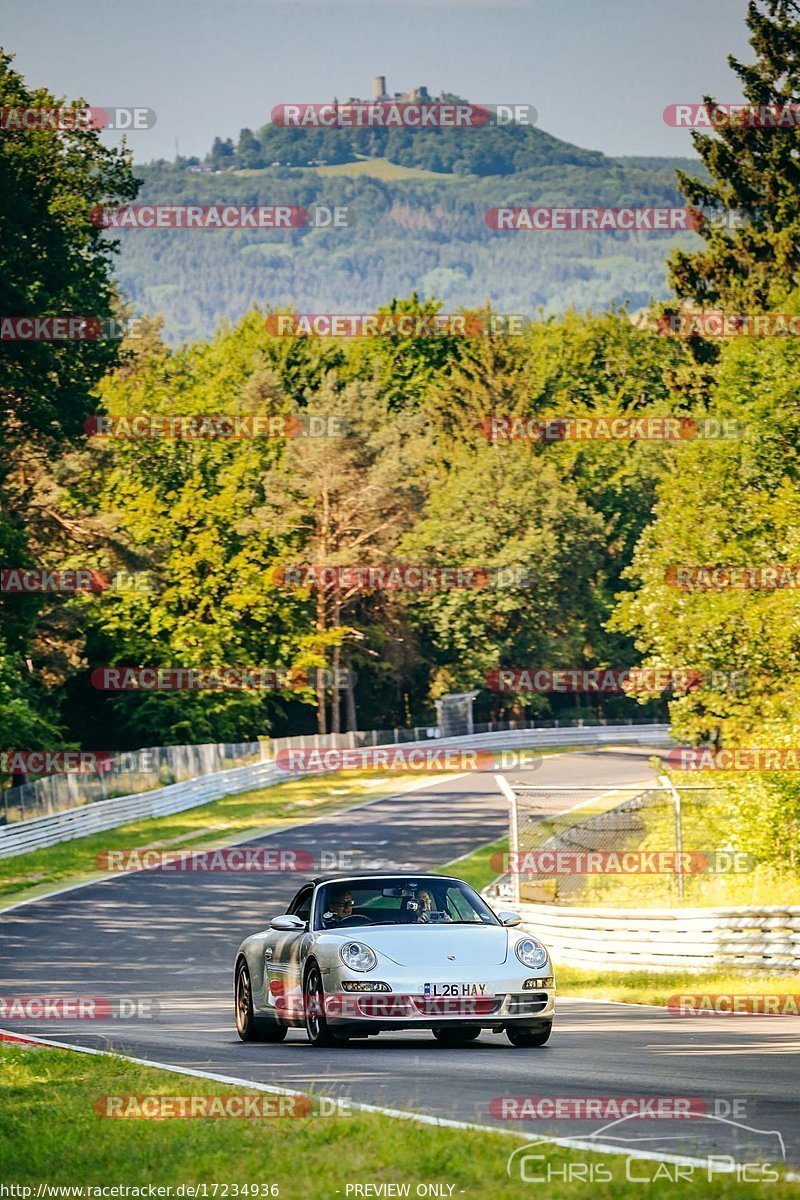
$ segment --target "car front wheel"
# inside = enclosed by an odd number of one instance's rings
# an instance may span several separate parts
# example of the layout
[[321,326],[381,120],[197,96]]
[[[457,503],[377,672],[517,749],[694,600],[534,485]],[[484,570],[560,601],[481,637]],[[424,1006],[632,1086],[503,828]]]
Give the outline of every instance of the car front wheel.
[[543,1046],[549,1039],[552,1028],[552,1021],[535,1026],[520,1026],[510,1024],[506,1026],[506,1033],[512,1045],[519,1048]]
[[308,1038],[312,1045],[319,1047],[332,1047],[346,1044],[347,1038],[339,1037],[332,1033],[325,1018],[324,995],[321,974],[316,964],[312,963],[307,972],[304,989],[304,1001],[306,1029]]
[[235,978],[235,1015],[237,1032],[240,1039],[245,1042],[264,1042],[278,1043],[283,1041],[287,1034],[287,1027],[267,1018],[255,1016],[253,1009],[252,987],[248,968],[245,961],[241,960],[237,966]]

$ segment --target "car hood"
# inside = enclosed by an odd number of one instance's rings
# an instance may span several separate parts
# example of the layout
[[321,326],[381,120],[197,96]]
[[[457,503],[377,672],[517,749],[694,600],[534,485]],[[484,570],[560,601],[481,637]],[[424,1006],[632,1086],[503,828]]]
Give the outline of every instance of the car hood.
[[337,943],[353,940],[362,942],[398,965],[410,967],[446,967],[450,970],[462,966],[466,969],[501,965],[506,961],[508,950],[508,932],[503,926],[460,926],[454,924],[431,926],[354,927],[346,938],[344,929],[336,934]]

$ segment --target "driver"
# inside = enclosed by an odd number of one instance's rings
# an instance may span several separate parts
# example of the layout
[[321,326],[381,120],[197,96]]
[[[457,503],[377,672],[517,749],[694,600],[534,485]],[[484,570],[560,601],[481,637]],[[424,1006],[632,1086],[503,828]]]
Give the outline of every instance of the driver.
[[351,891],[349,889],[335,895],[330,904],[330,910],[339,922],[352,915],[354,902]]

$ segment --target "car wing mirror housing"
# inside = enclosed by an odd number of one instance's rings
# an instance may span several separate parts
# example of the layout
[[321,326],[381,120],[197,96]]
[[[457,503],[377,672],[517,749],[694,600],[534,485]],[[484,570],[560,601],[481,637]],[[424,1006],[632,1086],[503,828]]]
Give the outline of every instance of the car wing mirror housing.
[[509,911],[503,911],[498,914],[500,920],[504,926],[509,927],[516,926],[521,923],[521,917],[519,914]]
[[272,930],[286,932],[298,932],[306,929],[306,924],[302,919],[295,915],[286,914],[274,917],[270,922],[270,926]]

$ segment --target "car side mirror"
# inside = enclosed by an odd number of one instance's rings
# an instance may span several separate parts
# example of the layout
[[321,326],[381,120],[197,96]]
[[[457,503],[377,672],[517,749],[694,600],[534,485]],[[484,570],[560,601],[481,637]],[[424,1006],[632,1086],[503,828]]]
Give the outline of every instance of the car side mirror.
[[286,914],[274,917],[270,922],[270,926],[272,930],[284,932],[297,932],[305,930],[307,924],[302,919],[295,915]]
[[519,914],[509,911],[501,911],[498,915],[502,924],[507,927],[518,926],[521,922],[521,917]]

